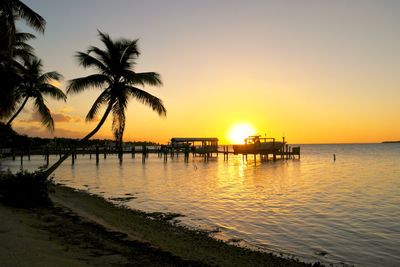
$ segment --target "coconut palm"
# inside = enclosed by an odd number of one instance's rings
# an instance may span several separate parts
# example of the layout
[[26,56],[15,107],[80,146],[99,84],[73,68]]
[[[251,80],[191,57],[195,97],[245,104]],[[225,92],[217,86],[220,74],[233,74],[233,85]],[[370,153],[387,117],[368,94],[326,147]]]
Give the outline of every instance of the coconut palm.
[[28,40],[36,38],[33,34],[20,32],[16,32],[15,37],[15,42],[12,49],[13,51],[13,57],[10,58],[8,53],[5,51],[0,51],[0,83],[1,87],[0,94],[0,119],[7,118],[14,113],[18,101],[20,96],[17,90],[16,91],[17,86],[21,81],[21,77],[24,67],[23,62],[30,57],[34,57],[33,48],[27,42]]
[[22,2],[18,0],[0,0],[0,30],[1,34],[0,41],[0,49],[8,51],[12,58],[13,52],[12,48],[15,42],[16,30],[15,21],[21,19],[27,23],[30,26],[39,32],[43,33],[46,25],[46,21],[38,14]]
[[[113,132],[119,142],[121,142],[125,126],[126,117],[125,112],[127,108],[128,102],[131,97],[148,106],[160,116],[166,116],[166,110],[162,102],[162,100],[135,86],[143,86],[147,85],[156,86],[161,86],[162,82],[159,74],[154,72],[136,73],[134,69],[139,53],[137,45],[138,40],[132,40],[124,39],[112,40],[109,35],[99,31],[98,34],[106,49],[90,46],[86,52],[78,52],[76,55],[79,64],[85,68],[94,68],[98,72],[87,76],[70,80],[67,89],[67,94],[78,93],[90,88],[97,88],[102,90],[89,111],[86,117],[87,122],[93,120],[97,115],[101,107],[105,106],[105,111],[97,125],[91,132],[84,137],[81,141],[86,141],[98,132],[110,114],[110,112],[113,120],[112,125]],[[49,176],[72,152],[71,150],[45,172]]]
[[43,73],[43,65],[40,59],[33,57],[29,57],[25,59],[23,66],[24,66],[20,82],[18,85],[17,90],[18,94],[23,100],[21,105],[15,114],[11,117],[7,123],[7,125],[11,125],[15,118],[18,116],[25,106],[29,99],[34,99],[34,104],[41,118],[41,123],[47,128],[52,131],[54,130],[54,122],[49,109],[45,103],[44,94],[58,100],[66,100],[66,95],[57,87],[50,83],[53,81],[58,81],[63,77],[57,72],[55,71]]
[[17,20],[23,20],[27,24],[42,34],[45,29],[46,21],[38,14],[19,0],[0,0],[0,119],[9,116],[15,110],[15,106],[17,99],[14,90],[16,86],[19,74],[13,63],[15,59],[14,56],[19,53],[16,50],[18,46],[18,36],[15,24]]

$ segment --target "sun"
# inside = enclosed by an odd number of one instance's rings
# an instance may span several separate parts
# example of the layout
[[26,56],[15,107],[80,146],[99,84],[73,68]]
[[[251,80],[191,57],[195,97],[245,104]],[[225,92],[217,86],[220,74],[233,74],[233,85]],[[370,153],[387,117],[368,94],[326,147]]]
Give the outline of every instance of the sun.
[[238,123],[236,124],[235,124],[229,129],[228,136],[229,141],[233,144],[242,144],[244,143],[244,139],[248,137],[249,136],[256,134],[256,131],[252,125],[248,123]]

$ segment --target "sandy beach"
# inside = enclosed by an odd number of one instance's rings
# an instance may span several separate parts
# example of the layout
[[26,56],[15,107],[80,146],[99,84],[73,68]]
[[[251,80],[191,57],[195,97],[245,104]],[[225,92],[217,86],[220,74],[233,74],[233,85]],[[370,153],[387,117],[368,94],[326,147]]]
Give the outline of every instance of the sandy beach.
[[3,266],[308,266],[295,260],[281,258],[273,255],[236,247],[211,238],[206,232],[193,230],[171,223],[168,219],[173,216],[157,213],[145,213],[138,211],[134,211],[112,204],[99,197],[65,187],[57,185],[51,195],[54,206],[50,208],[40,208],[28,210],[13,208],[0,204],[0,260]]

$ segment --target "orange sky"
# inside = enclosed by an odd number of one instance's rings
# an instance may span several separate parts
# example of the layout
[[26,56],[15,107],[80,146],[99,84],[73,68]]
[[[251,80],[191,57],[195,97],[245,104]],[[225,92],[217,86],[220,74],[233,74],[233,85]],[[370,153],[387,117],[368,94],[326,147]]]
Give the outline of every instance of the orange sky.
[[[185,1],[149,1],[138,3],[120,0],[118,6],[109,1],[96,1],[96,6],[78,1],[49,2],[45,1],[23,1],[48,20],[45,36],[39,36],[33,44],[47,71],[56,70],[63,74],[67,80],[93,73],[79,67],[73,57],[75,51],[84,51],[90,45],[100,46],[96,33],[97,28],[115,37],[140,38],[141,55],[136,71],[155,71],[161,74],[164,84],[161,88],[144,88],[163,100],[168,111],[167,118],[159,118],[154,112],[132,100],[128,107],[125,140],[147,140],[165,143],[172,137],[218,137],[222,143],[229,143],[228,132],[234,123],[250,123],[259,134],[281,138],[284,134],[290,143],[376,142],[400,139],[399,107],[400,91],[400,38],[397,31],[400,20],[400,2],[392,1]],[[67,103],[48,101],[56,120],[56,131],[52,134],[41,128],[29,104],[14,126],[17,131],[31,135],[81,137],[95,127],[96,123],[85,123],[84,117],[100,91],[90,90],[79,95],[69,96]],[[95,138],[112,138],[111,125],[109,120]],[[64,80],[60,88],[66,88]]]

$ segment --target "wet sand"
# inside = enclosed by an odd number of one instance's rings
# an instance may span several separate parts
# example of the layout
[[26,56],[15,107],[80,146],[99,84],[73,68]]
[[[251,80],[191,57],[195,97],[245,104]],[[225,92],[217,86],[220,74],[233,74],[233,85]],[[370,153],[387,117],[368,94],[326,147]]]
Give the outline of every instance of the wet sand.
[[113,204],[100,197],[57,185],[51,195],[54,206],[50,208],[44,208],[28,210],[13,208],[0,204],[0,261],[2,266],[311,266],[294,260],[281,258],[268,253],[257,252],[227,244],[209,237],[209,233],[190,229],[174,224],[169,220],[173,215],[135,211]]

